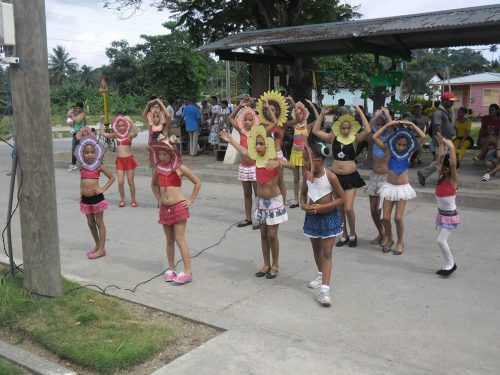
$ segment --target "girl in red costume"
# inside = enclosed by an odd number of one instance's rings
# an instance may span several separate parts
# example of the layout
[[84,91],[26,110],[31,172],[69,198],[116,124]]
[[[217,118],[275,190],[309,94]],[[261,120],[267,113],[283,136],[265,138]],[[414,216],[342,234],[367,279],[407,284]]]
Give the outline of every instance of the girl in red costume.
[[[92,135],[88,135],[81,138],[79,143],[76,147],[74,155],[81,164],[80,172],[81,176],[81,185],[80,183],[81,194],[80,211],[86,215],[90,231],[95,241],[95,247],[87,253],[88,259],[95,259],[100,258],[106,255],[105,248],[106,230],[103,219],[103,212],[108,206],[108,202],[104,197],[103,193],[113,184],[115,178],[109,169],[102,164],[102,159],[104,155],[104,148]],[[107,183],[101,188],[99,185],[99,179],[101,171],[108,179]]]
[[[288,217],[287,212],[279,186],[279,172],[275,169],[270,169],[266,168],[266,163],[271,159],[276,159],[276,151],[274,147],[274,140],[270,137],[266,137],[266,129],[262,125],[252,127],[248,141],[248,150],[235,141],[228,132],[224,131],[220,133],[221,138],[235,147],[242,155],[250,158],[256,161],[257,197],[256,208],[254,218],[254,223],[260,227],[262,251],[263,255],[264,265],[261,270],[254,275],[260,277],[266,276],[267,279],[273,279],[277,276],[279,269],[279,249],[278,230],[279,224],[287,221]],[[281,158],[277,163],[282,163]]]
[[[244,227],[252,224],[252,189],[254,194],[257,192],[256,173],[256,162],[249,157],[242,154],[240,159],[240,163],[238,171],[238,179],[242,184],[244,196],[245,219],[238,224],[237,227]],[[251,107],[255,100],[253,97],[245,97],[229,116],[229,120],[234,128],[240,133],[240,145],[248,150],[248,137],[253,126],[259,125],[260,121],[256,113]],[[259,229],[259,226],[254,226],[254,229]]]
[[135,183],[134,180],[134,175],[137,164],[131,150],[132,139],[136,137],[138,133],[138,129],[132,120],[127,116],[118,115],[115,119],[112,125],[113,133],[106,133],[105,131],[101,131],[102,135],[107,138],[116,139],[117,148],[116,149],[117,154],[116,163],[116,168],[118,180],[118,187],[120,198],[119,207],[125,207],[125,201],[124,178],[126,173],[131,195],[131,207],[137,207]]
[[[175,135],[167,139],[159,136],[160,142],[152,143],[149,148],[150,154],[150,160],[155,166],[151,184],[152,190],[160,206],[159,219],[159,224],[163,225],[167,241],[166,253],[167,253],[168,268],[165,273],[164,278],[165,282],[175,282],[179,284],[184,284],[192,281],[192,274],[189,250],[185,238],[186,224],[189,217],[189,208],[194,202],[197,197],[201,187],[201,181],[189,168],[182,164],[180,155],[176,148]],[[182,179],[185,175],[194,185],[190,198],[186,200],[181,189]],[[175,242],[179,247],[184,266],[183,272],[177,274],[175,270]]]

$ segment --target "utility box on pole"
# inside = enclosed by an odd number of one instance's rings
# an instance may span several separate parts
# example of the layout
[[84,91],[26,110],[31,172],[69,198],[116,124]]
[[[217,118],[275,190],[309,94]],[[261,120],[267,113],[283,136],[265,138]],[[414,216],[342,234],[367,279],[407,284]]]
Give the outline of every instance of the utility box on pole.
[[14,1],[15,41],[15,51],[20,63],[11,69],[11,84],[15,145],[20,166],[19,185],[19,200],[24,269],[24,286],[33,293],[46,296],[61,296],[62,286],[58,232],[57,210],[50,110],[50,100],[45,12],[44,0]]
[[13,5],[8,3],[0,2],[0,46],[15,46],[15,35],[14,20]]

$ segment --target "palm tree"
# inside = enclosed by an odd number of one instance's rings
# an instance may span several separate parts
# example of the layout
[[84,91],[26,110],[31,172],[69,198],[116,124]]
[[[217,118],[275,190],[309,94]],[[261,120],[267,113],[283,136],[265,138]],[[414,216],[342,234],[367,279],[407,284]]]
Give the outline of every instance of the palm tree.
[[81,82],[86,86],[94,85],[93,84],[97,82],[96,81],[94,74],[94,69],[91,67],[86,65],[82,65],[80,69],[79,74]]
[[49,73],[51,82],[57,85],[61,84],[62,80],[72,74],[76,73],[78,68],[78,64],[74,62],[74,58],[70,57],[63,46],[56,46],[52,51],[54,52],[49,57]]
[[489,50],[491,53],[492,51],[492,56],[491,60],[493,63],[494,59],[494,56],[497,51],[497,47],[496,45],[492,45]]

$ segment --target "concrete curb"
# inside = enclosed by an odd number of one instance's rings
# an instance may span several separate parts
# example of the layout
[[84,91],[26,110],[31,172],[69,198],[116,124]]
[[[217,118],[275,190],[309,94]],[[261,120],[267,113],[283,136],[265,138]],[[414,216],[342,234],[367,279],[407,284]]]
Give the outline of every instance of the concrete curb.
[[0,355],[13,363],[25,368],[35,374],[44,375],[77,375],[77,373],[65,368],[25,350],[0,340]]

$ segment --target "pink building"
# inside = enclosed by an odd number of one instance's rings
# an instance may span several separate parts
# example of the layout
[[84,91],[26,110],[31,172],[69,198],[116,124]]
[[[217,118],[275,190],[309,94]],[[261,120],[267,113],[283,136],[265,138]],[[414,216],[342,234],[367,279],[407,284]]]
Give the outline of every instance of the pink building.
[[453,78],[449,80],[437,81],[434,85],[442,86],[442,91],[448,91],[448,85],[450,85],[452,91],[459,101],[453,108],[455,112],[461,106],[465,106],[473,110],[473,116],[480,116],[488,114],[488,109],[489,105],[495,103],[500,105],[500,73],[488,72],[477,74]]

